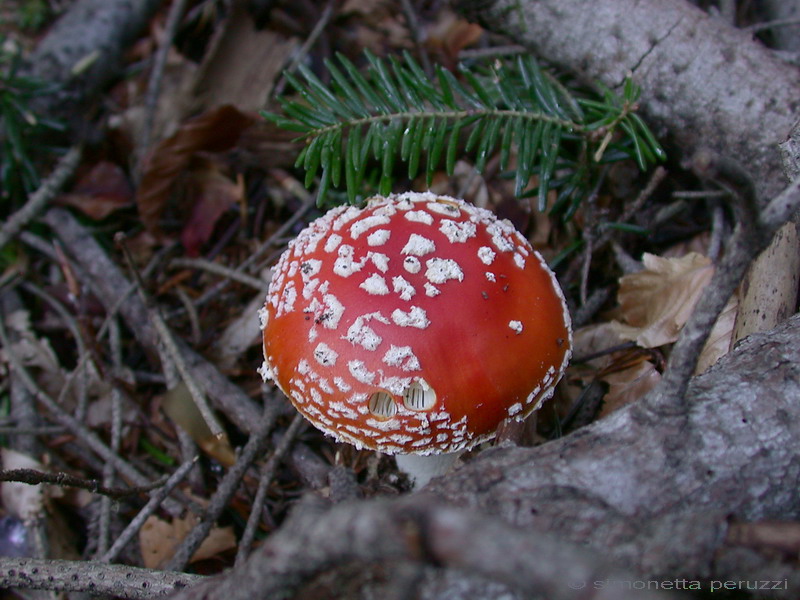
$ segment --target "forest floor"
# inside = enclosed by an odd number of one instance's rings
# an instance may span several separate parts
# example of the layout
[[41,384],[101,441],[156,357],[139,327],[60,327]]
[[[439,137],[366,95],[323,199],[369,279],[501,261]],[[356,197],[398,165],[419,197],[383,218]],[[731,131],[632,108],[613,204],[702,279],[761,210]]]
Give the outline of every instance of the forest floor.
[[[511,60],[525,48],[460,16],[441,1],[372,2],[367,0],[234,3],[174,0],[159,7],[125,50],[118,76],[75,115],[59,115],[70,137],[27,129],[31,165],[43,175],[36,193],[8,172],[3,175],[0,295],[0,434],[3,464],[0,555],[112,563],[213,576],[239,563],[280,528],[293,506],[311,493],[330,502],[403,496],[411,487],[391,457],[337,443],[305,423],[279,391],[256,373],[263,359],[258,317],[276,260],[296,233],[323,213],[295,161],[303,143],[258,115],[261,108],[278,109],[275,97],[293,92],[283,72],[303,63],[327,82],[323,60],[341,53],[363,66],[363,48],[382,58],[408,50],[422,63],[454,68],[461,60]],[[515,198],[513,181],[499,169],[500,151],[489,157],[481,174],[467,152],[458,158],[451,176],[437,168],[429,188],[436,193],[465,199],[511,221],[555,269],[574,318],[574,359],[555,395],[528,422],[506,426],[491,445],[531,447],[556,439],[640,400],[660,382],[673,346],[711,279],[737,222],[730,209],[731,187],[701,176],[665,135],[666,160],[642,172],[633,157],[598,166],[584,199],[569,218],[537,210],[536,197]],[[28,55],[74,3],[5,1],[0,8],[0,39],[6,59],[0,65],[0,95],[11,54]],[[696,373],[703,373],[735,345],[738,298],[731,297],[698,358]],[[741,2],[734,24],[742,29],[764,18],[752,3]],[[427,189],[424,176],[411,180],[398,173],[394,191]],[[21,169],[8,153],[0,159],[2,169]],[[152,502],[169,478],[170,495]],[[467,462],[486,449],[481,446],[462,458]],[[344,201],[344,193],[335,190],[330,203]],[[557,201],[557,190],[549,191],[548,209]]]

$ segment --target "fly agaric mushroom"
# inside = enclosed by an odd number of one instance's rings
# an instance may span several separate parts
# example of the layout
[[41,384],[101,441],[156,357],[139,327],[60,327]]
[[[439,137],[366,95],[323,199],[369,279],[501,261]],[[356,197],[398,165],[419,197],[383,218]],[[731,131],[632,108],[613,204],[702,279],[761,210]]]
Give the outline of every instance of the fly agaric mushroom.
[[[260,371],[265,380],[272,379],[311,423],[338,440],[390,454],[405,455],[453,454],[492,438],[504,419],[522,420],[551,395],[568,362],[571,348],[571,322],[560,286],[542,258],[508,221],[499,221],[492,213],[453,198],[427,193],[409,193],[370,199],[364,208],[337,207],[307,226],[290,245],[277,264],[261,316],[265,361]],[[429,476],[419,474],[417,484]]]

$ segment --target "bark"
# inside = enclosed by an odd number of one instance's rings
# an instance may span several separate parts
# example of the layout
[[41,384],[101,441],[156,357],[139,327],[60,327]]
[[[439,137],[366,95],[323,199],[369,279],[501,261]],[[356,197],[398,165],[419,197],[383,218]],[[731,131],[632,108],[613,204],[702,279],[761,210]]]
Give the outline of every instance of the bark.
[[[342,504],[326,511],[321,506],[301,506],[282,530],[271,537],[233,577],[217,578],[177,594],[176,599],[208,600],[212,599],[247,600],[297,597],[320,598],[320,588],[309,586],[309,582],[332,569],[350,565],[348,579],[360,579],[376,561],[437,565],[439,573],[444,568],[456,569],[492,579],[506,587],[494,586],[495,594],[501,590],[507,595],[514,590],[530,598],[546,597],[550,600],[570,600],[583,595],[588,582],[608,578],[631,578],[629,574],[613,569],[608,562],[586,551],[545,535],[532,536],[501,521],[439,504],[430,497],[419,496],[398,500],[383,500]],[[390,577],[389,585],[366,584],[374,589],[374,597],[417,597],[421,572],[409,577]],[[608,589],[593,594],[593,600],[670,600],[670,596]],[[325,587],[342,590],[342,582],[328,581]],[[429,585],[436,579],[437,570],[431,570]]]
[[84,593],[88,590],[94,595],[110,595],[128,600],[146,600],[157,597],[163,597],[173,591],[183,589],[203,579],[199,576],[181,573],[175,573],[118,565],[108,565],[100,563],[0,557],[0,579],[4,589],[11,588],[39,589],[55,591]]
[[69,9],[52,27],[28,59],[24,70],[26,74],[61,86],[57,93],[42,98],[37,108],[48,114],[71,121],[80,115],[87,102],[113,79],[120,76],[124,51],[143,29],[161,3],[161,0],[78,0]]
[[598,0],[590,5],[579,0],[452,0],[456,8],[492,30],[506,33],[541,57],[584,78],[614,87],[619,86],[629,71],[642,89],[642,107],[647,117],[662,133],[669,130],[676,150],[690,153],[703,146],[746,166],[764,200],[776,195],[785,184],[777,145],[786,138],[800,107],[800,75],[797,69],[775,59],[770,51],[751,39],[749,34],[732,28],[681,0]]

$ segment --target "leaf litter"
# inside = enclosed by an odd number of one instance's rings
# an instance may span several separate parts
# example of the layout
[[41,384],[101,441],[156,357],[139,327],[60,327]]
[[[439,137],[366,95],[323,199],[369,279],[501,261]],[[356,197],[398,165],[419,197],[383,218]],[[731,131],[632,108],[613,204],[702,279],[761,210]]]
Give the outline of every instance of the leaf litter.
[[[261,121],[253,112],[269,100],[284,67],[315,24],[300,4],[279,6],[265,28],[236,5],[235,12],[219,17],[199,61],[176,46],[171,49],[152,147],[137,148],[137,124],[141,124],[146,77],[128,79],[111,92],[120,107],[109,118],[106,147],[98,150],[58,201],[79,211],[118,260],[105,227],[128,232],[134,256],[145,274],[145,285],[179,338],[190,340],[193,327],[202,332],[193,349],[211,358],[220,375],[231,378],[251,399],[274,398],[274,390],[263,390],[254,369],[260,364],[256,310],[259,301],[250,290],[206,269],[185,269],[176,276],[167,268],[171,256],[200,257],[228,270],[240,269],[256,249],[264,258],[242,270],[255,277],[266,270],[291,236],[319,213],[295,190],[303,188],[301,172],[291,168],[299,148],[293,137]],[[634,236],[620,233],[620,242],[642,257],[643,271],[618,278],[619,266],[607,255],[597,255],[591,267],[592,284],[614,287],[618,304],[575,332],[575,356],[599,355],[570,368],[566,384],[553,401],[560,411],[577,397],[572,391],[598,380],[608,387],[596,419],[637,400],[657,383],[666,357],[714,272],[712,261],[695,251],[668,258],[669,244],[644,244]],[[121,447],[155,473],[167,473],[181,455],[182,429],[203,451],[202,473],[180,488],[206,502],[247,437],[227,420],[228,439],[211,439],[183,386],[169,386],[168,366],[148,355],[123,328],[118,334],[127,375],[123,377],[111,367],[111,344],[101,336],[95,342],[107,367],[104,373],[91,372],[91,379],[104,382],[104,403],[97,402],[90,425],[110,441],[113,417],[109,391],[113,386],[125,393]],[[459,158],[453,177],[439,171],[433,178],[438,192],[464,197],[512,219],[547,258],[564,254],[592,223],[583,208],[567,224],[536,213],[533,203],[514,199],[513,184],[499,172],[497,155],[478,176],[470,159]],[[303,59],[314,69],[335,50],[356,56],[355,48],[370,47],[378,56],[414,48],[407,21],[394,4],[348,0],[335,14],[324,35]],[[76,361],[72,337],[40,306],[29,318],[12,313],[6,321],[23,335],[14,349],[44,388],[54,393]],[[351,467],[363,494],[396,493],[402,489],[386,460],[369,469],[367,453],[339,447],[321,436],[307,433],[298,443],[324,475],[332,465]],[[455,64],[465,49],[496,43],[481,28],[443,10],[419,14],[421,47],[436,61]],[[142,565],[163,565],[197,522],[192,515],[176,516],[163,511],[149,518],[138,539]],[[225,555],[235,547],[258,484],[250,472],[206,543],[193,557],[198,561]],[[289,456],[271,481],[258,532],[265,535],[278,526],[289,507],[306,488],[301,475],[304,463]],[[719,320],[697,365],[700,373],[728,351],[737,307],[733,299]],[[631,180],[628,185],[602,191],[598,199],[599,213],[611,223],[642,186]],[[79,302],[69,308],[92,334],[104,326],[105,315],[85,309],[89,295],[85,282],[77,281],[69,287]],[[63,286],[63,274],[42,258],[31,270],[39,280]],[[62,461],[76,472],[97,478],[97,466],[64,449]],[[159,43],[150,37],[139,42],[134,60],[148,62]],[[120,506],[125,519],[133,516],[144,500],[136,497]],[[270,449],[286,428],[292,413],[285,407]],[[562,267],[563,284],[571,296],[579,281]],[[669,197],[652,198],[653,210],[669,203]],[[542,410],[538,425],[545,433],[551,425]],[[681,240],[695,239],[689,226],[676,236]],[[137,172],[133,156],[144,153],[143,168]],[[153,36],[164,33],[161,21],[152,27]],[[60,444],[53,444],[47,452],[61,452]]]

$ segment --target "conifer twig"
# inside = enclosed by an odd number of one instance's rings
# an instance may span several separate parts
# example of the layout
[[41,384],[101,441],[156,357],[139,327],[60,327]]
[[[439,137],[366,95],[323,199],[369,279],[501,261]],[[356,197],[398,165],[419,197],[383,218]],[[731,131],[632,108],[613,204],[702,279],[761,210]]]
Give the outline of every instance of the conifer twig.
[[[558,202],[573,211],[591,177],[591,165],[631,155],[642,168],[663,158],[663,151],[645,123],[635,113],[640,90],[628,79],[619,94],[607,89],[597,96],[579,98],[541,69],[531,56],[518,56],[514,63],[494,65],[488,72],[477,67],[461,65],[459,76],[437,64],[431,77],[408,53],[399,58],[381,59],[365,51],[368,68],[364,74],[344,55],[325,63],[332,82],[326,84],[301,63],[298,68],[301,79],[288,72],[284,75],[303,100],[280,98],[283,114],[263,113],[282,128],[296,132],[307,142],[295,164],[305,170],[305,186],[310,187],[319,173],[318,202],[323,203],[329,188],[345,187],[350,204],[359,199],[370,168],[379,174],[378,192],[386,196],[391,190],[397,157],[408,166],[407,177],[412,180],[423,170],[429,186],[441,162],[450,176],[462,150],[473,157],[479,173],[499,146],[501,170],[509,169],[511,152],[515,149],[515,194],[521,196],[536,173],[539,210],[545,210],[548,190],[555,184],[566,190]],[[566,180],[555,183],[556,167],[570,166]],[[617,143],[617,131],[622,134],[623,143]]]

